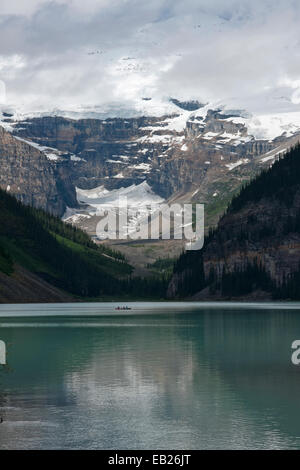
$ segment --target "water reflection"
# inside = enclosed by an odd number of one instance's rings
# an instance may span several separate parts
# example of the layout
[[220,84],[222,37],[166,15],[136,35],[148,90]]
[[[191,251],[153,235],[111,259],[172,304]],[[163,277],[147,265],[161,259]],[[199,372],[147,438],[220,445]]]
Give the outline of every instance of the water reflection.
[[143,315],[67,317],[0,318],[0,337],[12,345],[9,361],[13,372],[1,378],[2,393],[1,406],[5,420],[0,426],[0,448],[182,448],[299,448],[300,424],[297,419],[298,399],[300,388],[300,369],[292,365],[290,359],[292,341],[300,336],[300,319],[298,310],[252,309],[195,307],[185,306],[175,313],[162,307],[161,313]]

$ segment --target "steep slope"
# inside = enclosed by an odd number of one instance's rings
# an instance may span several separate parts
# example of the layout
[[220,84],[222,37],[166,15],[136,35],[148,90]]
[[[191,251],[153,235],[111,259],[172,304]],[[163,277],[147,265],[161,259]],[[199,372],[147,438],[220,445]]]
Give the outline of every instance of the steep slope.
[[9,276],[0,270],[0,303],[39,303],[48,302],[46,303],[55,302],[73,302],[77,300],[75,297],[57,288],[35,274],[19,265],[15,265],[14,270]]
[[63,215],[67,205],[76,204],[75,192],[70,182],[66,166],[58,166],[55,161],[50,161],[44,153],[40,151],[37,147],[16,138],[0,126],[0,187],[14,194],[23,203],[42,208],[58,215]]
[[258,291],[263,291],[262,297],[269,297],[299,299],[300,261],[300,145],[298,144],[268,170],[263,172],[241,190],[240,194],[233,199],[226,213],[221,219],[216,230],[210,232],[202,251],[186,253],[178,260],[168,292],[169,296],[190,296],[203,291],[195,298],[232,298],[238,296],[256,295]]
[[[75,187],[82,189],[93,189],[102,185],[107,191],[140,184],[145,180],[155,193],[164,199],[184,198],[187,203],[190,199],[209,204],[208,219],[210,225],[215,223],[226,204],[243,182],[247,181],[263,169],[271,165],[277,153],[293,145],[299,126],[290,126],[279,118],[279,123],[264,118],[259,125],[259,120],[250,118],[242,111],[222,109],[209,104],[205,105],[198,102],[181,102],[173,98],[166,108],[167,114],[129,118],[85,119],[74,119],[56,116],[31,117],[23,119],[13,116],[2,118],[2,123],[16,139],[24,141],[44,154],[57,179],[62,179],[64,184],[58,184],[60,196],[64,201],[69,198],[68,207],[76,210]],[[16,173],[14,181],[17,185],[18,178]],[[276,132],[271,133],[275,123]],[[148,107],[151,100],[146,102]],[[15,185],[12,192],[16,192]]]
[[108,248],[96,246],[86,234],[62,222],[57,218],[48,214],[44,211],[25,206],[7,193],[0,189],[0,217],[2,222],[0,228],[0,301],[28,301],[45,299],[50,301],[68,299],[71,295],[64,294],[57,289],[61,289],[75,296],[84,297],[125,294],[130,288],[128,278],[132,269],[125,261],[121,254],[113,251]]

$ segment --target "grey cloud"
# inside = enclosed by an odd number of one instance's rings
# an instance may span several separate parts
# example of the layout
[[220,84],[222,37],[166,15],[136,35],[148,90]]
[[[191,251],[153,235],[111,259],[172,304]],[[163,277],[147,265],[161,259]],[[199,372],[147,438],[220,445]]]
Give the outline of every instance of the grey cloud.
[[[255,109],[295,108],[290,100],[300,78],[299,52],[300,34],[299,30],[300,8],[299,2],[294,0],[199,0],[114,0],[58,1],[29,0],[25,9],[23,0],[4,1],[0,6],[0,77],[7,85],[9,99],[17,103],[41,103],[45,106],[67,106],[71,104],[99,104],[117,100],[128,103],[147,91],[156,96],[171,96],[198,97],[204,100],[235,101]],[[127,57],[136,57],[130,61],[121,61]],[[88,53],[100,51],[93,55]]]

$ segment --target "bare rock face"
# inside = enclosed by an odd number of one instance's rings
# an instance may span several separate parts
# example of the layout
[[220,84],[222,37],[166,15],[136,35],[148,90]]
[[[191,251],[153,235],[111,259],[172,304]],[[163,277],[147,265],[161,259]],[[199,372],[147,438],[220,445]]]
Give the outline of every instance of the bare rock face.
[[[269,166],[275,160],[275,150],[286,145],[290,139],[256,140],[250,136],[244,124],[233,119],[236,115],[224,114],[219,110],[206,109],[200,102],[178,102],[178,114],[159,117],[119,118],[102,120],[98,119],[69,119],[61,117],[41,117],[14,123],[12,118],[6,118],[7,122],[11,121],[12,135],[17,138],[25,139],[42,149],[46,147],[56,151],[57,159],[49,161],[39,150],[6,137],[6,143],[3,148],[10,148],[11,159],[6,161],[4,175],[8,175],[9,183],[4,179],[1,184],[10,186],[12,191],[21,199],[60,214],[65,206],[76,207],[75,188],[91,189],[102,185],[109,190],[141,183],[145,180],[156,193],[166,199],[180,195],[186,198],[185,202],[194,201],[208,204],[217,203],[230,198],[243,182],[247,181],[256,173]],[[29,173],[31,182],[25,183],[25,167]],[[262,158],[265,154],[269,155],[274,150],[274,157]],[[18,154],[17,165],[13,156]],[[38,167],[42,171],[37,175]],[[214,211],[219,214],[220,209]]]
[[76,204],[75,194],[68,180],[67,174],[62,167],[57,168],[56,164],[48,160],[44,153],[24,142],[16,139],[8,132],[0,127],[0,187],[13,193],[22,203],[45,209],[45,210],[58,215],[63,215],[67,204]]
[[[242,157],[248,157],[252,160],[275,147],[275,143],[264,141],[256,141],[247,135],[247,129],[241,124],[235,124],[219,112],[210,110],[205,118],[192,116],[182,127],[174,126],[174,122],[180,118],[180,114],[171,116],[97,120],[98,119],[83,119],[75,120],[58,117],[44,117],[21,122],[16,125],[14,134],[44,146],[53,147],[62,152],[75,154],[78,162],[70,162],[69,169],[74,185],[87,189],[103,184],[109,189],[147,180],[157,193],[168,198],[175,192],[184,190],[193,183],[196,187],[210,177],[212,167],[218,174],[230,171],[225,165],[238,161]],[[243,166],[250,162],[244,161]]]

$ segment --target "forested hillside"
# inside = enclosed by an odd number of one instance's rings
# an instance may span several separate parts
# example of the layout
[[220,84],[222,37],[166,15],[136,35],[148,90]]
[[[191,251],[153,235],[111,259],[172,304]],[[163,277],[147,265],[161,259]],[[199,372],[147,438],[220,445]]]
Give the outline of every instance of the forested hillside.
[[298,144],[277,161],[270,169],[263,172],[243,188],[238,195],[234,197],[225,214],[221,219],[216,230],[210,232],[206,238],[203,250],[198,252],[189,252],[182,255],[175,265],[174,274],[168,289],[169,296],[184,297],[195,295],[200,298],[232,298],[259,294],[260,298],[293,299],[300,299],[300,272],[299,268],[300,258],[300,145]]
[[89,298],[98,297],[107,298],[130,295],[133,297],[162,296],[166,286],[159,280],[146,281],[137,278],[132,281],[130,276],[132,269],[121,254],[103,246],[95,245],[87,235],[82,231],[64,223],[60,219],[45,212],[23,205],[7,192],[0,190],[0,216],[1,220],[0,231],[0,298],[5,296],[3,291],[5,286],[10,285],[9,278],[12,282],[16,275],[20,276],[20,267],[44,282],[78,298]]

